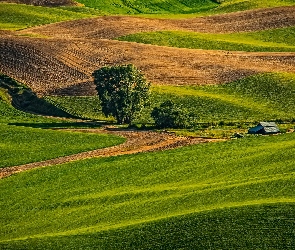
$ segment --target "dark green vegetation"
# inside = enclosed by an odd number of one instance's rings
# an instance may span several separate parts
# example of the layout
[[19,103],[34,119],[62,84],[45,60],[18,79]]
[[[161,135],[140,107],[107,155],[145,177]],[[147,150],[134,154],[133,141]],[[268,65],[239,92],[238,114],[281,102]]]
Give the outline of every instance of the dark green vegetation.
[[294,173],[295,133],[269,137],[250,137],[245,139],[209,144],[202,144],[169,151],[108,158],[94,159],[70,163],[49,168],[37,169],[4,179],[0,181],[2,218],[1,233],[1,246],[8,249],[19,248],[40,249],[44,248],[59,249],[94,249],[233,249],[290,249],[294,246],[295,202],[294,186],[295,182]]
[[265,52],[295,52],[295,27],[286,28],[255,32],[226,34],[208,34],[191,32],[175,31],[149,32],[145,32],[119,37],[118,40],[165,46],[195,49],[221,50],[254,52],[258,51]]
[[162,103],[161,103],[159,107],[156,107],[152,110],[151,115],[155,122],[156,127],[159,128],[186,128],[191,127],[195,125],[193,119],[187,111],[187,109],[186,109],[181,106],[176,104],[172,101],[168,100]]
[[150,88],[150,84],[143,75],[134,65],[130,64],[128,65],[123,65],[108,67],[103,67],[100,69],[93,72],[94,81],[104,115],[109,116],[113,116],[119,124],[127,124],[131,125],[134,119],[149,102]]

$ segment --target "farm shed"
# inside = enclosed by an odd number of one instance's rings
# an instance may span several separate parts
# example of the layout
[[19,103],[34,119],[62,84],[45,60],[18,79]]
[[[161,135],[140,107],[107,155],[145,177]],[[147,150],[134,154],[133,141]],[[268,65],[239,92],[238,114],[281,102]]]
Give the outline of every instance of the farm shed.
[[273,134],[280,133],[280,131],[278,127],[275,123],[276,122],[260,122],[257,126],[249,129],[248,132],[250,134]]

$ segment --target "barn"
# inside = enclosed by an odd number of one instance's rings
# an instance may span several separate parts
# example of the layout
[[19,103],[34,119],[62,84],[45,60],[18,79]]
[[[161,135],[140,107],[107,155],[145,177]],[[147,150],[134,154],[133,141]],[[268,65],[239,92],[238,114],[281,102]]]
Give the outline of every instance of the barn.
[[250,134],[275,134],[280,133],[280,131],[278,127],[275,123],[276,122],[261,122],[256,126],[254,127],[249,129],[248,132]]

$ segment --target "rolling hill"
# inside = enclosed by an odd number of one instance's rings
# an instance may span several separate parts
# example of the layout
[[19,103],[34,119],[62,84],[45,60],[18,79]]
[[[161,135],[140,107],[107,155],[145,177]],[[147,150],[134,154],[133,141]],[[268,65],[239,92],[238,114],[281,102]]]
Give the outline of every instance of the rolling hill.
[[[199,26],[209,31],[211,27],[215,26],[216,20],[215,16],[202,19],[168,20],[150,19],[134,17],[122,17],[118,16],[86,19],[76,21],[72,21],[24,30],[13,35],[2,35],[0,43],[1,50],[0,61],[0,71],[26,84],[40,95],[57,94],[66,94],[87,95],[95,94],[91,82],[91,74],[97,68],[107,65],[132,63],[142,70],[149,80],[156,84],[208,84],[230,82],[253,74],[265,72],[294,72],[294,53],[290,52],[279,53],[257,52],[253,53],[186,49],[179,49],[111,40],[109,39],[142,31],[161,30],[191,30]],[[265,9],[253,13],[252,18],[244,22],[244,14],[230,14],[219,16],[220,27],[226,27],[232,19],[232,26],[237,27],[236,22],[243,21],[244,25],[259,22],[258,30],[278,27],[278,25],[268,21],[260,22],[261,18],[258,14],[265,15]],[[293,26],[294,19],[294,7],[267,9],[267,13],[271,13],[279,19],[284,20],[279,27],[286,27]],[[246,17],[251,16],[251,12],[246,12]],[[207,25],[195,25],[199,22]]]
[[[294,142],[294,133],[271,137],[252,137],[247,139],[192,146],[170,151],[100,159],[92,159],[25,172],[0,181],[2,220],[0,246],[6,249],[22,248],[31,249],[81,249],[98,247],[102,249],[198,249],[237,249],[291,249],[294,245]],[[31,197],[24,199],[29,191]]]
[[[199,0],[97,1],[79,0],[85,7],[70,6],[52,7],[58,1],[18,1],[42,6],[0,3],[0,82],[4,74],[22,83],[17,91],[26,92],[30,86],[36,97],[59,110],[81,118],[102,119],[91,75],[99,67],[117,64],[135,63],[153,84],[152,105],[144,112],[147,117],[152,107],[170,98],[197,115],[200,123],[233,124],[244,126],[264,119],[294,123],[295,67],[295,55],[294,48],[295,0],[227,0],[221,1]],[[205,143],[169,150],[164,146],[161,151],[132,154],[99,158],[72,158],[66,163],[51,162],[46,168],[37,168],[0,179],[0,249],[143,249],[186,249],[264,249],[295,249],[295,192],[294,132],[276,136],[246,136],[242,139]],[[121,137],[88,133],[98,130],[96,122],[93,129],[80,132],[60,131],[55,128],[82,127],[90,123],[80,121],[40,116],[23,112],[12,107],[13,101],[6,88],[0,85],[0,168],[9,171],[7,167],[32,162],[38,165],[40,161],[118,144],[125,140]],[[152,138],[144,137],[142,146],[146,149],[154,143],[161,144],[153,132]],[[135,142],[140,137],[132,137]]]

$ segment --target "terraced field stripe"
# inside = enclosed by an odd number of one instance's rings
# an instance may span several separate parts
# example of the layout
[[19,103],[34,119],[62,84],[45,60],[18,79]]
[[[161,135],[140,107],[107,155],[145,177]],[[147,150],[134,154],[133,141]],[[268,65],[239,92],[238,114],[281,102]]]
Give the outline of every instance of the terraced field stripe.
[[210,92],[205,91],[201,89],[193,89],[195,90],[189,89],[181,88],[170,86],[162,86],[160,87],[154,87],[153,89],[158,92],[160,93],[164,93],[173,94],[181,96],[186,96],[184,95],[191,96],[204,97],[212,99],[217,99],[227,103],[229,103],[237,106],[246,108],[256,110],[260,112],[269,112],[269,106],[259,103],[254,100],[244,98],[239,98],[234,95],[230,95],[225,93],[219,94],[217,94]]
[[209,208],[202,210],[189,210],[181,213],[175,214],[170,215],[166,217],[161,216],[150,219],[140,220],[128,221],[128,223],[120,223],[113,225],[107,225],[93,226],[71,230],[55,233],[42,234],[25,237],[16,238],[7,240],[0,240],[0,243],[7,243],[15,241],[22,241],[30,239],[38,239],[54,237],[67,236],[90,234],[109,231],[111,230],[122,229],[137,225],[150,223],[153,222],[159,222],[163,220],[171,219],[176,218],[181,216],[201,214],[205,212],[220,211],[224,209],[238,208],[259,206],[260,205],[291,204],[295,203],[295,199],[282,198],[278,199],[267,199],[255,200],[248,202],[233,202],[219,207],[213,206]]

